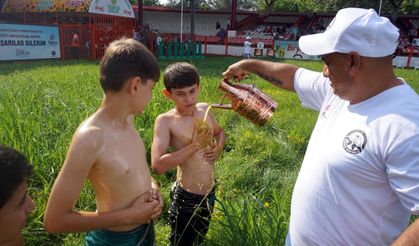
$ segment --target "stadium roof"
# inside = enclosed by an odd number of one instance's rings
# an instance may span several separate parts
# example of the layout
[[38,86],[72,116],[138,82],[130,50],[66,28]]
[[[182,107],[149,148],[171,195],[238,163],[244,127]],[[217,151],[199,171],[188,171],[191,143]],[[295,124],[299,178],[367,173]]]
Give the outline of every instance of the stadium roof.
[[14,13],[37,12],[85,12],[94,13],[126,17],[135,18],[134,12],[130,3],[128,0],[6,0],[1,13]]

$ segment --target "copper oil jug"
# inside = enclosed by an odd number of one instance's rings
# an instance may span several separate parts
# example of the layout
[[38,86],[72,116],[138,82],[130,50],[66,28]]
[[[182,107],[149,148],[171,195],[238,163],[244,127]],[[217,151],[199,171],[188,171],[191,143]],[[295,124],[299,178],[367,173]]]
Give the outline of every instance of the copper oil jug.
[[212,104],[211,107],[215,108],[232,109],[239,114],[245,118],[249,120],[254,124],[258,126],[262,126],[272,117],[273,113],[277,107],[277,103],[271,98],[258,89],[252,84],[234,84],[224,80],[222,80],[218,88],[225,92],[225,94],[222,100],[226,97],[231,101],[231,104]]

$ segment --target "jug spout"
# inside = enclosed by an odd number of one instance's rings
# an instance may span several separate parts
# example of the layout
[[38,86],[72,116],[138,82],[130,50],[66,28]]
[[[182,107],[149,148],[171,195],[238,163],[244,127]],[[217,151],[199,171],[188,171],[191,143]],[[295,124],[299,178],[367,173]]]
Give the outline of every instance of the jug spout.
[[230,104],[225,104],[219,103],[221,104],[211,104],[212,109],[213,108],[224,109],[233,109],[232,105]]

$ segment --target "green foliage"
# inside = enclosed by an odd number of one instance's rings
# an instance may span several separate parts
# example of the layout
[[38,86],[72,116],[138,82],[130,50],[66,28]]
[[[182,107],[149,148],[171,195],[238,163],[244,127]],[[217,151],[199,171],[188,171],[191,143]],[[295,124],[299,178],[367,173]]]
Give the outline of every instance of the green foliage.
[[289,210],[289,198],[284,192],[276,191],[269,197],[257,196],[247,193],[242,193],[236,194],[236,199],[226,199],[226,203],[217,199],[217,205],[212,217],[212,221],[210,227],[210,231],[207,236],[208,240],[202,245],[284,245],[286,236]]
[[[205,244],[210,245],[255,245],[282,245],[285,238],[289,217],[289,207],[292,189],[313,127],[318,113],[302,108],[295,94],[278,89],[256,76],[252,75],[242,83],[252,83],[278,101],[278,107],[272,119],[263,127],[259,128],[232,111],[213,109],[214,114],[227,134],[227,139],[224,153],[216,165],[218,203],[216,203],[215,212]],[[72,136],[78,125],[99,107],[102,99],[102,92],[98,82],[98,62],[48,61],[0,63],[0,142],[23,152],[34,166],[34,173],[30,180],[29,191],[36,204],[36,208],[24,233],[27,245],[84,245],[83,233],[75,234],[49,235],[43,229],[42,219],[50,190],[64,160]],[[209,57],[209,58],[190,60],[198,69],[201,75],[201,85],[200,102],[219,103],[223,94],[216,88],[222,78],[221,73],[231,64],[239,60],[238,58]],[[173,108],[172,103],[166,100],[162,93],[163,84],[161,80],[154,89],[152,101],[142,116],[136,118],[135,124],[144,141],[150,161],[150,148],[152,141],[154,120],[159,114]],[[164,212],[156,224],[157,245],[167,245],[170,228],[168,224],[167,205],[169,198],[169,188],[176,178],[174,169],[162,175],[154,176],[160,185],[165,203]],[[92,188],[88,183],[84,188],[75,209],[95,211],[95,200]],[[404,78],[419,92],[419,70],[396,69],[396,74]],[[285,61],[307,68],[321,71],[323,65],[319,62]],[[162,70],[172,61],[159,61]]]
[[153,6],[160,5],[160,1],[158,0],[130,0],[130,3],[133,5],[137,5],[138,3],[138,1],[142,1],[144,6]]
[[[280,1],[275,1],[272,7],[272,11],[295,12],[327,13],[332,13],[337,11],[340,9],[348,7],[373,8],[378,12],[380,4],[380,0],[376,0],[372,1],[368,0],[282,0]],[[419,10],[418,0],[411,0],[409,1],[382,1],[382,7],[381,12],[387,14],[399,12],[400,13],[413,14],[417,14]],[[265,0],[258,0],[258,10],[267,10],[267,5]]]

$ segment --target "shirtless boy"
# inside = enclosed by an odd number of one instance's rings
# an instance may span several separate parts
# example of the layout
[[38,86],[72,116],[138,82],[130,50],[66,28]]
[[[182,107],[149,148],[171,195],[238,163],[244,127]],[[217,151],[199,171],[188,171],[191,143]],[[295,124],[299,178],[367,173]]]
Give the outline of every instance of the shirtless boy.
[[[215,169],[214,164],[223,150],[225,133],[210,112],[203,123],[208,106],[206,103],[196,103],[199,92],[199,75],[195,67],[188,63],[175,63],[168,66],[164,73],[164,87],[163,94],[174,102],[175,108],[158,116],[155,123],[154,136],[152,147],[152,168],[157,174],[161,174],[177,166],[177,180],[171,192],[170,207],[169,212],[171,228],[170,240],[172,245],[191,245],[195,242],[200,243],[207,232],[215,199],[215,179],[214,175]],[[172,151],[168,152],[169,147]]]
[[30,212],[35,208],[34,202],[28,194],[27,189],[27,182],[32,169],[24,155],[12,148],[0,145],[0,245],[5,246],[16,246],[24,245],[22,231],[26,225],[26,222]]
[[[62,168],[52,188],[44,218],[44,225],[47,231],[51,233],[86,232],[86,245],[152,245],[154,241],[154,230],[151,221],[160,215],[163,205],[157,184],[152,180],[147,162],[144,143],[135,128],[133,122],[134,115],[141,114],[151,99],[153,88],[160,75],[159,67],[155,58],[142,44],[132,39],[121,39],[111,43],[106,50],[100,64],[100,83],[105,95],[100,108],[91,116],[81,123],[74,135]],[[86,178],[90,181],[95,192],[97,211],[75,211],[74,208]]]

